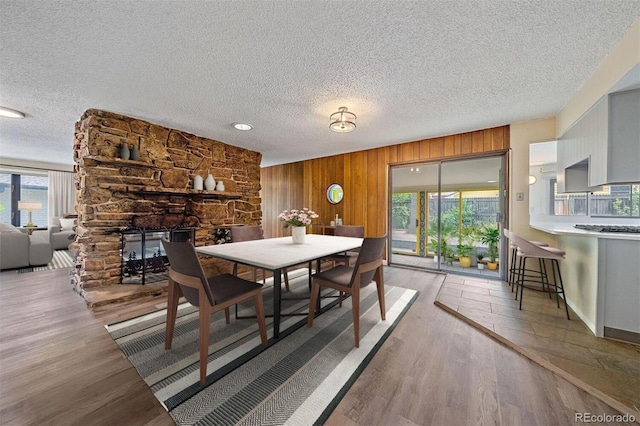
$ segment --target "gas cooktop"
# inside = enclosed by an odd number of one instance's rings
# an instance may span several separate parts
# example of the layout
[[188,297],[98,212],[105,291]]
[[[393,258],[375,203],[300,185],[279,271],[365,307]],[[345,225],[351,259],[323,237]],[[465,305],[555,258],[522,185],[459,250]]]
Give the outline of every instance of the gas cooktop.
[[596,232],[622,233],[640,233],[640,226],[626,225],[608,225],[586,224],[577,224],[573,226],[578,229]]

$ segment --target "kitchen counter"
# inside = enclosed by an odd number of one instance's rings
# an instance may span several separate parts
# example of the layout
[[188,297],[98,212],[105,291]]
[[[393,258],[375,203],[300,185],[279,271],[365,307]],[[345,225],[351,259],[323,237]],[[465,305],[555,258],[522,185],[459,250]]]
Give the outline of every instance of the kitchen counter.
[[[636,233],[602,232],[591,231],[575,228],[573,223],[534,222],[529,225],[535,229],[555,235],[578,236],[584,236],[597,238],[610,239],[633,240],[640,241],[640,234]],[[631,225],[639,225],[639,223],[634,223]]]
[[530,223],[532,228],[555,235],[557,247],[566,252],[566,257],[560,264],[568,304],[596,336],[613,338],[640,344],[640,311],[637,306],[640,299],[640,233],[611,233],[592,231],[574,228],[573,223],[559,223],[542,222]]

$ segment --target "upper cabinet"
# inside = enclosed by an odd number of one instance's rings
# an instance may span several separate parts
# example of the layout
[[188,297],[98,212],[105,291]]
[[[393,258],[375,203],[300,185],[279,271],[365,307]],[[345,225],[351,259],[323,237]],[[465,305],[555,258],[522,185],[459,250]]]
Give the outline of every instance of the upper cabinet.
[[558,141],[558,174],[557,179],[559,192],[571,192],[592,191],[605,184],[640,182],[640,88],[606,95],[602,98],[573,125]]
[[640,89],[609,94],[609,133],[608,156],[606,183],[619,183],[640,182]]

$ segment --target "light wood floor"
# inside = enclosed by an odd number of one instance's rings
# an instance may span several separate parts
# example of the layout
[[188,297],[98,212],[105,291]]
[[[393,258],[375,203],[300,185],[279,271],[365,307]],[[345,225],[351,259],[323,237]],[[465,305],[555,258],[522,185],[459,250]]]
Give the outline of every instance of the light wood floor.
[[[575,412],[617,414],[615,410],[561,378],[501,344],[433,304],[444,276],[399,268],[385,268],[385,283],[420,290],[420,296],[329,418],[328,424],[393,425],[537,424],[542,425],[574,424]],[[69,285],[67,270],[28,273],[0,272],[0,424],[21,425],[155,425],[173,424],[171,419],[103,328],[105,324],[153,311],[164,305],[166,296],[145,299],[91,311]]]
[[559,308],[555,296],[550,298],[548,293],[525,289],[523,297],[523,309],[519,310],[519,302],[514,299],[514,294],[506,283],[474,277],[467,277],[448,275],[436,299],[437,304],[540,363],[567,377],[584,388],[603,398],[610,397],[614,399],[613,404],[620,403],[619,409],[637,413],[640,411],[640,346],[596,337],[570,308],[571,320],[567,320],[562,299]]

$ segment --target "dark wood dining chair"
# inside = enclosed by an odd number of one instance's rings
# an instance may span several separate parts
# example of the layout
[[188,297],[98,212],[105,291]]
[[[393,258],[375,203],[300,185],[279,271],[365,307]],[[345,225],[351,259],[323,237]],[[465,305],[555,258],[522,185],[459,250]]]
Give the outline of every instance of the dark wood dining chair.
[[[337,236],[364,238],[365,234],[364,226],[354,225],[337,225],[334,231],[334,235]],[[355,262],[358,256],[358,249],[349,251],[333,255],[323,259],[323,261],[331,261],[333,267],[341,263],[350,266]]]
[[245,280],[230,274],[225,274],[207,277],[201,264],[194,247],[191,242],[173,242],[163,239],[162,242],[169,261],[168,273],[169,277],[167,316],[165,343],[165,349],[170,349],[177,316],[177,308],[180,297],[184,297],[192,305],[198,307],[199,313],[200,365],[200,382],[203,386],[206,381],[207,365],[211,314],[224,310],[226,323],[230,323],[229,307],[249,299],[253,299],[262,345],[268,345],[261,284]]
[[328,287],[339,291],[341,295],[339,305],[342,306],[342,294],[346,293],[352,295],[352,310],[354,329],[355,347],[359,347],[360,289],[368,285],[373,281],[376,282],[378,298],[382,320],[385,320],[385,307],[383,273],[383,250],[386,240],[386,236],[374,238],[365,238],[362,245],[354,266],[339,265],[326,271],[320,272],[313,275],[312,287],[307,326],[312,327],[317,302],[320,296],[321,287]]
[[[255,240],[264,239],[263,228],[259,225],[244,225],[240,226],[230,226],[231,242],[251,241]],[[288,272],[285,267],[283,271],[285,291],[289,291],[289,285]],[[253,280],[257,282],[257,268],[253,266]],[[233,270],[233,274],[237,276],[238,264],[236,261]],[[265,270],[262,270],[262,280],[264,284],[266,274]]]

